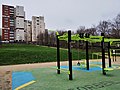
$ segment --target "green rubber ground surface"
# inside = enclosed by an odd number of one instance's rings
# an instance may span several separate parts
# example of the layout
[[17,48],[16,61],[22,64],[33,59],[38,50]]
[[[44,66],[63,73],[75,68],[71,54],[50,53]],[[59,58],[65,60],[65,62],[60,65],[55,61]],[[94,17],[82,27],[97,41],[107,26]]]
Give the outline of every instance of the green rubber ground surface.
[[32,72],[33,76],[36,78],[36,82],[35,83],[28,86],[22,89],[23,90],[120,90],[120,70],[114,70],[109,72],[108,71],[106,76],[102,75],[102,71],[87,72],[79,71],[73,71],[73,80],[71,81],[68,80],[68,76],[65,72],[61,72],[61,74],[60,75],[56,74],[56,70],[52,68],[40,68],[38,69],[26,70]]

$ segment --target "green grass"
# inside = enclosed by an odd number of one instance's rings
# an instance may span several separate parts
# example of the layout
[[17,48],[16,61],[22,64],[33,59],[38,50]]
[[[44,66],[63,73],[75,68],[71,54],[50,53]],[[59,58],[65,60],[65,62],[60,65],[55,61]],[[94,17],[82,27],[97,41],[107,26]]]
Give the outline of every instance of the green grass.
[[[36,78],[35,83],[26,87],[20,90],[116,90],[120,90],[120,71],[118,70],[116,70],[109,72],[108,71],[106,76],[102,75],[102,71],[87,72],[79,71],[73,71],[73,80],[71,81],[68,80],[68,75],[66,73],[62,72],[62,73],[58,75],[57,73],[56,75],[56,70],[51,68],[41,68],[37,69],[27,70],[27,72],[32,72],[33,76]],[[87,89],[84,89],[80,87],[82,87],[87,88]],[[92,88],[91,89],[87,87],[91,87],[92,85]]]
[[[41,46],[32,45],[18,44],[3,44],[1,49],[0,47],[0,65],[8,65],[21,64],[32,63],[47,62],[53,62],[57,60],[56,57],[56,48],[53,48]],[[65,61],[68,60],[67,50],[61,49],[60,52],[61,61]],[[78,51],[74,49],[72,51],[72,56],[73,60],[78,60]],[[85,53],[84,51],[80,51],[80,54],[79,59],[85,59]],[[91,54],[90,57],[91,59]],[[96,58],[95,56],[94,58]]]

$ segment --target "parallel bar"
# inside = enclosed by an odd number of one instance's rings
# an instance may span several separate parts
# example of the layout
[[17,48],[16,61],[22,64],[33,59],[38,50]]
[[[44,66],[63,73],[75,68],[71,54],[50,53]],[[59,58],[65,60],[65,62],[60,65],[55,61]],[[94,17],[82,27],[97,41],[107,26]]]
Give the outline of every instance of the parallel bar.
[[57,74],[60,74],[60,52],[59,43],[58,34],[57,37],[57,65],[58,69],[57,70]]
[[[106,73],[104,69],[105,67],[105,52],[104,41],[104,37],[102,37],[101,45],[102,53],[102,69],[103,75],[106,75]],[[101,36],[104,36],[104,33],[101,33]]]
[[68,53],[69,65],[69,72],[70,70],[69,76],[69,80],[73,80],[72,75],[72,58],[71,45],[71,31],[69,29],[68,34]]

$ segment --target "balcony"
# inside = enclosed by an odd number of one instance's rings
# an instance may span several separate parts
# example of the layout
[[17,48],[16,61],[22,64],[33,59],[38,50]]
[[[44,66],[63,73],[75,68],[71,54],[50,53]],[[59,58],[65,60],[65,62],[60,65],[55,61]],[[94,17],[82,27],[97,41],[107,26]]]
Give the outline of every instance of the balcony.
[[11,37],[14,37],[14,34],[10,34]]
[[10,37],[10,39],[14,39],[14,37]]
[[9,40],[10,42],[14,42],[14,40]]
[[14,32],[12,31],[10,31],[10,34],[14,34]]

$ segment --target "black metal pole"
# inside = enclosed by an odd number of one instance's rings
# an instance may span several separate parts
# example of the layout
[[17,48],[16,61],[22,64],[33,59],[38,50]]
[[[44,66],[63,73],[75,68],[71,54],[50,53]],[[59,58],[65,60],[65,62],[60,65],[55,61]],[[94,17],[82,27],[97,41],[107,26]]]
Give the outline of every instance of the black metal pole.
[[59,43],[58,34],[57,36],[57,74],[60,74],[60,54]]
[[105,69],[105,53],[104,40],[104,33],[101,33],[101,36],[103,36],[102,39],[101,43],[102,55],[102,69],[103,75],[106,75],[106,73],[104,69]]
[[86,41],[86,62],[87,70],[89,70],[89,60],[88,47],[88,41]]
[[115,62],[116,60],[116,49],[115,51]]
[[69,76],[69,80],[73,80],[72,75],[72,58],[71,45],[71,31],[69,29],[68,34],[68,53],[69,65],[69,73],[70,71]]
[[110,51],[110,42],[108,42],[108,55],[109,63],[109,67],[111,67],[111,62]]
[[[88,41],[86,41],[86,62],[87,70],[89,70],[89,54],[88,51],[89,53],[88,48]],[[85,34],[87,35],[84,37],[89,38],[89,34]]]

